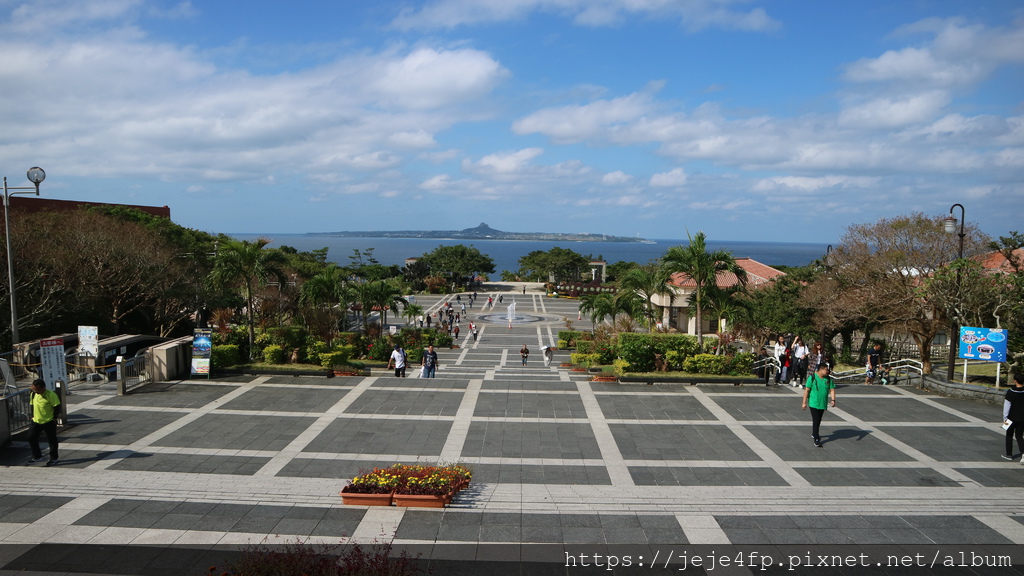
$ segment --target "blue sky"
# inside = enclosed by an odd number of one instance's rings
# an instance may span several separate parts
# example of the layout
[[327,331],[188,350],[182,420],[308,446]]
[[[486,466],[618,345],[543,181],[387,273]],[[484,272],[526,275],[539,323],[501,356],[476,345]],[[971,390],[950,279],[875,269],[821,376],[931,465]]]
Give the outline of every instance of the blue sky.
[[504,0],[352,1],[0,0],[0,168],[12,185],[24,185],[23,171],[36,164],[48,170],[42,193],[51,198],[169,206],[176,223],[213,232],[270,234],[373,229],[462,229],[483,222],[502,230],[588,232],[676,239],[701,229],[717,240],[834,242],[847,226],[908,213],[946,214],[953,203],[965,204],[967,217],[992,236],[1024,228],[1024,3],[1014,0],[897,0],[852,2],[725,0]]

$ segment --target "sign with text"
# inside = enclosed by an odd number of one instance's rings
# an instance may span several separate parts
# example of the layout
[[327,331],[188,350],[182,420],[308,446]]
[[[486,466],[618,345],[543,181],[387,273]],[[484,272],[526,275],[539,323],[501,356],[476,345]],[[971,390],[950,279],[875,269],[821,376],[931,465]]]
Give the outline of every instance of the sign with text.
[[212,343],[212,329],[200,328],[196,328],[194,332],[192,352],[192,368],[191,373],[194,374],[210,376]]
[[59,380],[66,384],[68,381],[65,359],[64,340],[59,338],[57,339],[46,339],[40,340],[40,357],[41,365],[40,374],[48,389],[54,390],[55,386],[54,383]]
[[98,355],[98,327],[94,326],[78,326],[79,342],[79,352],[87,354],[94,358]]
[[1007,347],[1008,331],[1004,329],[995,329],[971,327],[961,327],[959,342],[959,358],[995,362],[1005,362],[1007,355]]

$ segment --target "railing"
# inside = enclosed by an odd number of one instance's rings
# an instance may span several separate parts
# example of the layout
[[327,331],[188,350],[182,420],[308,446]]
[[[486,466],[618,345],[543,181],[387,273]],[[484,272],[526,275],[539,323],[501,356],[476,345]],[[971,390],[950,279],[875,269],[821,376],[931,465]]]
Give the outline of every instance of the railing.
[[29,428],[32,414],[32,409],[30,396],[31,390],[27,389],[2,398],[7,411],[10,434],[13,435]]
[[147,367],[148,354],[124,360],[117,365],[118,395],[123,395],[136,388],[152,382],[151,374]]
[[[889,369],[889,384],[897,384],[903,382],[912,384],[915,379],[920,382],[923,377],[923,367],[921,362],[916,360],[904,358],[883,363],[882,367]],[[837,382],[849,381],[854,379],[861,380],[866,378],[867,367],[863,367],[840,372],[832,372],[832,378]],[[877,375],[876,380],[880,379],[882,375]]]
[[780,372],[780,364],[777,357],[770,356],[754,361],[753,368],[755,374],[762,368],[766,370],[768,380],[772,379],[776,373]]

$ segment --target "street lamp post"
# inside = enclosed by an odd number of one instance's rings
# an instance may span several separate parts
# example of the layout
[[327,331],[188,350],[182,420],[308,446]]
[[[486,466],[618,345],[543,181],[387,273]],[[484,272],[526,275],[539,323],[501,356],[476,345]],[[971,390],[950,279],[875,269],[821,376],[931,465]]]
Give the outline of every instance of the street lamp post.
[[39,195],[39,186],[46,176],[44,169],[37,167],[32,167],[26,173],[28,180],[33,183],[34,187],[9,187],[5,176],[3,180],[5,221],[6,246],[9,288],[10,292],[11,328],[12,340],[12,347],[19,343],[18,325],[15,292],[15,282],[13,268],[13,251],[11,243],[10,222],[10,196],[18,194],[32,194]]
[[[833,248],[833,247],[830,243],[827,247],[825,255],[823,259],[824,269],[827,277],[830,269],[829,258]],[[822,346],[822,354],[827,353],[826,341],[827,333],[827,327],[823,323],[820,342]]]
[[[950,209],[950,216],[943,220],[944,231],[947,233],[957,233],[959,237],[959,246],[958,259],[963,259],[965,233],[964,229],[965,217],[965,210],[962,204],[956,203]],[[957,355],[957,349],[956,344],[959,340],[959,326],[954,314],[950,317],[950,329],[947,374],[947,380],[952,381],[954,377],[955,360]],[[956,276],[957,304],[959,305],[961,279],[959,268]],[[953,216],[954,208],[959,207],[961,212],[958,230],[957,219]]]

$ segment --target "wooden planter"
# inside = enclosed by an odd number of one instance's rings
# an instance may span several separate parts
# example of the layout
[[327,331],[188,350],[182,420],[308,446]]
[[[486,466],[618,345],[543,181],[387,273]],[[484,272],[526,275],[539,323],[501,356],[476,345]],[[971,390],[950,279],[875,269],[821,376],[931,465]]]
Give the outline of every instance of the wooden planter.
[[615,376],[594,376],[591,381],[596,382],[617,382],[618,378]]
[[394,498],[394,493],[378,494],[350,493],[347,486],[340,493],[344,505],[375,506],[391,506]]
[[451,493],[444,495],[419,495],[397,494],[394,495],[394,502],[397,507],[415,507],[438,508],[443,508],[451,502],[453,496]]

